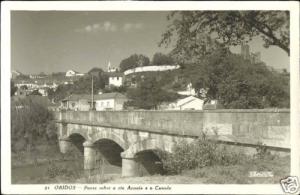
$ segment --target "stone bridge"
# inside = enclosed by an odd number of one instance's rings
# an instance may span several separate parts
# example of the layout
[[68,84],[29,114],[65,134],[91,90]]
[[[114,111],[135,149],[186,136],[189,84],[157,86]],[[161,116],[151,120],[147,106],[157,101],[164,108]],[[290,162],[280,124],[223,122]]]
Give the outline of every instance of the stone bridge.
[[196,139],[204,133],[209,137],[216,139],[221,143],[255,149],[258,143],[261,143],[273,150],[288,152],[290,147],[290,114],[289,110],[207,110],[205,111],[62,111],[54,113],[56,122],[58,127],[59,143],[60,149],[62,153],[67,153],[74,144],[83,153],[84,159],[84,169],[89,170],[96,169],[99,165],[99,160],[104,157],[108,162],[114,165],[122,166],[122,176],[136,176],[140,174],[141,169],[150,174],[158,172],[163,168],[154,152],[161,151],[172,152],[172,148],[175,143],[185,140],[189,142]]

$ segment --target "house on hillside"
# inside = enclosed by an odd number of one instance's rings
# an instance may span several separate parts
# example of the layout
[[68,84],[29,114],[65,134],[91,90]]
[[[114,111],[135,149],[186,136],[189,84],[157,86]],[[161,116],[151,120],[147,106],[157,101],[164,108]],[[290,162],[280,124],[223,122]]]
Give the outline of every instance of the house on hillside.
[[109,81],[109,86],[114,86],[119,87],[123,85],[123,73],[119,72],[110,72],[108,73]]
[[202,100],[196,97],[192,96],[189,96],[182,99],[180,99],[175,102],[168,105],[167,110],[203,110],[204,100]]
[[196,91],[195,90],[192,86],[192,83],[189,83],[186,87],[186,89],[181,91],[176,92],[181,95],[194,96],[196,95]]
[[[106,110],[122,110],[124,104],[127,100],[126,96],[122,94],[118,93],[105,93],[101,94],[98,94],[93,96],[94,102],[94,106],[95,110],[99,111]],[[61,107],[62,109],[79,111],[86,111],[91,110],[91,99],[92,99],[91,95],[86,94],[80,95],[76,95],[74,94],[61,101]]]
[[90,110],[91,95],[83,94],[73,94],[68,97],[62,100],[61,103],[61,108],[64,109],[69,110],[73,110],[78,111],[76,110],[82,111],[86,111]]
[[124,103],[128,101],[127,97],[124,95],[120,93],[105,93],[101,94],[95,95],[94,99],[95,101],[95,107],[97,111],[106,110],[123,110],[124,104]]

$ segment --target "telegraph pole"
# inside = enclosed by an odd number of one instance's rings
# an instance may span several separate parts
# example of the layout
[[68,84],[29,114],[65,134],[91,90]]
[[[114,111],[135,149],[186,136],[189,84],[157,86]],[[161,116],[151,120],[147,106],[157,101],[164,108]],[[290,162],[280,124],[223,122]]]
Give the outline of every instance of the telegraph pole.
[[92,76],[92,80],[91,84],[92,82],[91,90],[92,88],[91,93],[91,110],[94,110],[94,98],[93,85],[93,74]]

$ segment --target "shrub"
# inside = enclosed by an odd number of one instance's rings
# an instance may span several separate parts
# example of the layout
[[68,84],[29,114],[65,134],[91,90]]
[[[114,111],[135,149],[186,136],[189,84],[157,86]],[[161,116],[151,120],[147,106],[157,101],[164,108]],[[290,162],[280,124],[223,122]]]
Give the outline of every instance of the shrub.
[[233,165],[240,163],[241,159],[245,159],[245,155],[241,153],[230,151],[224,146],[222,148],[216,141],[206,139],[206,136],[203,137],[194,141],[190,143],[184,140],[181,142],[176,144],[173,148],[173,153],[159,152],[158,155],[163,163],[163,167],[167,174],[179,174],[183,171],[215,165],[220,165],[224,166]]
[[53,178],[57,176],[62,175],[65,173],[66,173],[66,169],[64,169],[58,166],[54,163],[50,163],[50,165],[48,166],[46,174],[51,178]]
[[255,153],[254,158],[263,159],[273,159],[275,156],[271,154],[271,153],[267,146],[261,142],[258,142],[257,144],[256,151],[256,155]]

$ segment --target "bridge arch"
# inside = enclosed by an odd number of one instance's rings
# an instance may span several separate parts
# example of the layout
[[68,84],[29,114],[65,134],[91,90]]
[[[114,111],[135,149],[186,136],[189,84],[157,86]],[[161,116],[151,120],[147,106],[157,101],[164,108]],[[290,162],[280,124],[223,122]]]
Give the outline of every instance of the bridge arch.
[[163,165],[158,152],[160,151],[172,153],[172,148],[174,144],[173,142],[159,139],[151,138],[153,139],[148,139],[142,140],[130,146],[126,151],[122,153],[122,158],[128,159],[133,158],[137,164],[136,167],[136,171],[139,176],[147,175],[160,174],[164,174]]
[[101,140],[110,140],[114,142],[120,146],[123,150],[126,150],[128,148],[128,144],[117,135],[115,133],[111,132],[107,132],[103,131],[98,133],[93,136],[92,135],[91,142],[94,143],[99,142]]
[[164,151],[171,153],[172,153],[172,148],[175,143],[171,141],[169,141],[153,138],[155,139],[145,139],[135,143],[130,146],[127,150],[122,153],[122,157],[125,158],[134,158],[136,154],[145,151],[153,151],[157,150]]
[[84,134],[80,133],[76,133],[78,132],[70,134],[68,135],[68,139],[82,154],[84,151],[83,143],[87,140],[87,139]]
[[93,147],[97,152],[100,156],[99,155],[99,159],[101,159],[102,163],[104,163],[108,166],[114,166],[121,167],[122,165],[122,161],[121,154],[124,150],[124,148],[118,143],[114,140],[105,138],[101,138],[93,142]]

